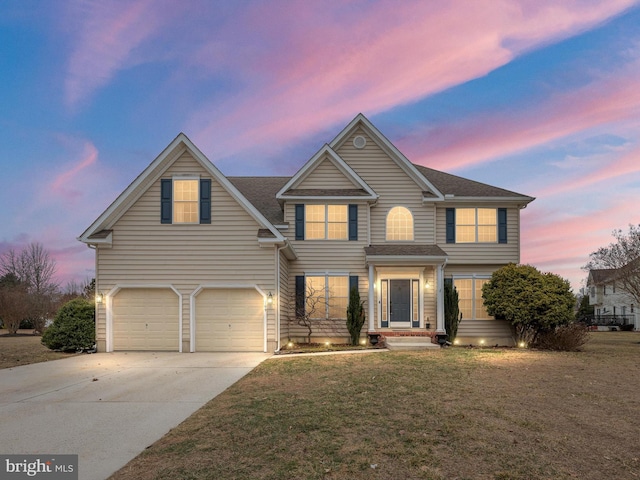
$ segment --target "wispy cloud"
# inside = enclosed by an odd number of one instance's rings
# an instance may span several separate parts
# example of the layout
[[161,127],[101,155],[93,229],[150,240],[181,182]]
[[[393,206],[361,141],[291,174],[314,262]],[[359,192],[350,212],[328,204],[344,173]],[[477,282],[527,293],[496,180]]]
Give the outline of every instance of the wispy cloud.
[[94,145],[90,141],[85,141],[80,159],[68,167],[62,172],[55,176],[51,184],[51,190],[56,194],[69,200],[75,199],[82,193],[79,189],[72,186],[82,184],[77,177],[82,171],[95,164],[98,158],[98,151]]
[[[99,1],[75,2],[71,8],[72,23],[77,26],[77,36],[74,40],[73,50],[69,59],[65,84],[65,100],[68,107],[74,109],[98,89],[107,85],[120,70],[132,64],[132,51],[155,32],[161,23],[160,11],[163,7],[152,0],[136,0],[121,2],[105,2]],[[173,10],[168,9],[167,13]]]
[[637,80],[640,73],[640,62],[636,62],[606,78],[599,78],[583,88],[550,96],[538,106],[515,112],[503,111],[468,117],[456,123],[430,130],[415,127],[412,135],[398,142],[416,162],[436,168],[457,168],[471,166],[530,149],[579,132],[587,131],[595,127],[636,118],[640,115],[640,91]]
[[[246,148],[274,149],[291,140],[337,124],[360,111],[370,115],[420,99],[430,94],[481,76],[505,64],[524,51],[577,33],[618,13],[633,3],[627,0],[595,5],[591,2],[519,2],[486,0],[474,2],[415,2],[408,8],[398,8],[395,2],[339,7],[334,4],[294,3],[287,19],[296,17],[296,22],[285,21],[272,13],[270,5],[251,9],[244,18],[239,32],[251,30],[268,52],[257,49],[244,52],[241,41],[236,54],[247,64],[240,79],[248,87],[241,96],[205,105],[193,117],[187,129],[204,149],[225,156]],[[217,38],[214,49],[205,45],[205,51],[216,51],[209,68],[218,71],[221,47]],[[198,55],[199,61],[206,61],[206,55]]]

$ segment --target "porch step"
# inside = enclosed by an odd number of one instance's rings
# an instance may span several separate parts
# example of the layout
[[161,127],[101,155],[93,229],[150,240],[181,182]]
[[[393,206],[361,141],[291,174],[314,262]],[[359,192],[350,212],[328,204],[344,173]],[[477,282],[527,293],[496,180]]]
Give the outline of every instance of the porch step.
[[390,350],[423,350],[441,347],[437,344],[431,343],[431,337],[392,336],[390,336],[385,338],[386,347]]

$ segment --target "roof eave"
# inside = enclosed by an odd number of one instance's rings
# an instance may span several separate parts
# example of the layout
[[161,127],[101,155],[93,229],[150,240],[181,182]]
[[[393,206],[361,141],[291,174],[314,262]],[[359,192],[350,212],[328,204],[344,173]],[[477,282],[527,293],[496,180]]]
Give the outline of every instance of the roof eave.
[[375,265],[379,266],[390,265],[396,266],[401,265],[438,265],[443,263],[448,260],[448,256],[410,255],[366,255],[366,263],[369,265]]
[[380,195],[352,196],[314,196],[287,195],[280,197],[283,200],[333,200],[356,201],[364,200],[367,201],[377,201]]

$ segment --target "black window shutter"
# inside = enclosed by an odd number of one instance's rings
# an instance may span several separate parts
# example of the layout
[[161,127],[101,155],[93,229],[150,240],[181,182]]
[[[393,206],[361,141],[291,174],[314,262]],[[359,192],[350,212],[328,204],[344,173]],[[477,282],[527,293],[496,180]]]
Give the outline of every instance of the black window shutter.
[[446,208],[446,243],[455,243],[455,208]]
[[351,241],[358,241],[358,205],[354,204],[350,204],[348,207],[348,235],[349,235],[348,239]]
[[357,290],[358,288],[358,276],[349,276],[349,293],[355,287]]
[[498,242],[502,244],[507,244],[507,208],[498,208]]
[[295,240],[304,240],[304,233],[305,213],[304,204],[295,204]]
[[305,313],[305,276],[295,276],[295,312],[296,318],[301,318]]
[[161,179],[161,224],[172,224],[172,179]]
[[211,224],[211,179],[200,179],[200,224]]

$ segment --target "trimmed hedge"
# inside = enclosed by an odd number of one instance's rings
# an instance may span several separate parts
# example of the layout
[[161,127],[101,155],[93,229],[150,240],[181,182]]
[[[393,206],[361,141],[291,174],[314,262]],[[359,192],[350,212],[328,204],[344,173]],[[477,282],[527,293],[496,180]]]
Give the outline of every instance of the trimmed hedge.
[[77,298],[68,302],[60,308],[55,317],[53,324],[44,331],[42,338],[42,343],[50,349],[64,351],[80,351],[92,348],[95,342],[95,311],[94,304],[83,298]]

